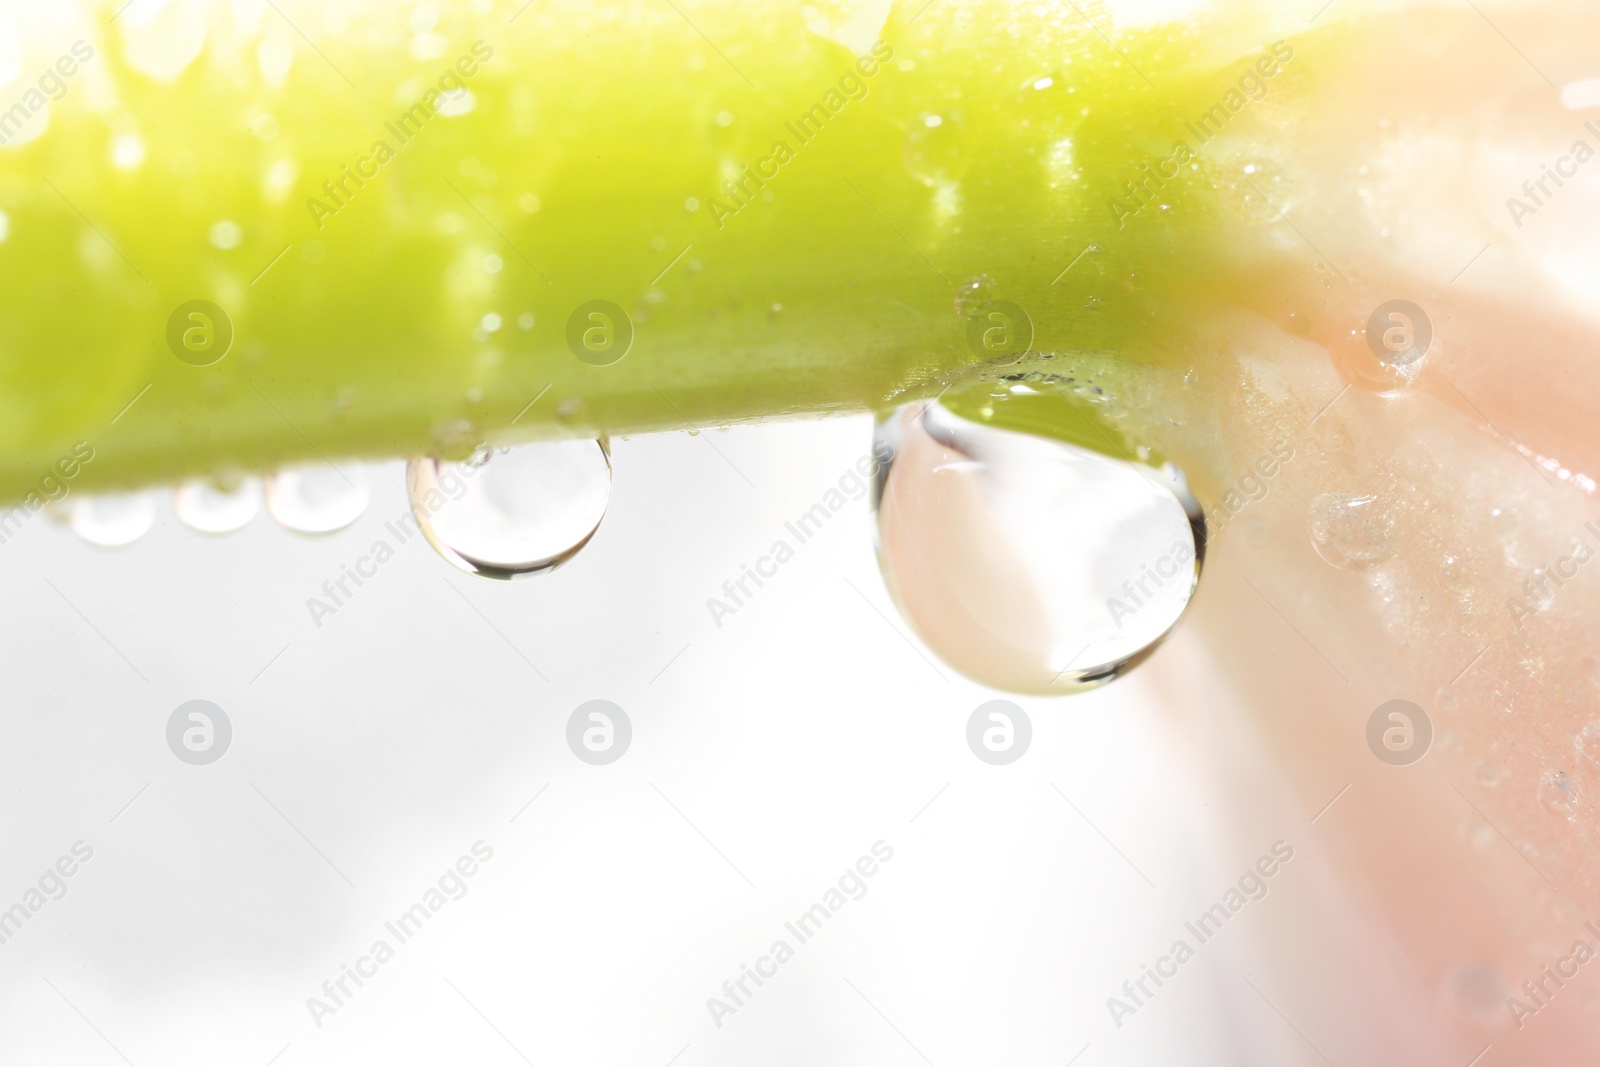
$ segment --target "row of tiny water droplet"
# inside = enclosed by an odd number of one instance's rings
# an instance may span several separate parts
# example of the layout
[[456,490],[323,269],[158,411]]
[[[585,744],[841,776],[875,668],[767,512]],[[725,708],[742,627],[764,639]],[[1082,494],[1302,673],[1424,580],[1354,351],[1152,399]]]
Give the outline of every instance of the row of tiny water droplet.
[[[182,524],[200,533],[219,535],[238,531],[256,517],[265,501],[269,514],[285,529],[312,535],[332,533],[353,523],[364,511],[371,492],[365,469],[353,464],[342,470],[331,466],[286,469],[263,480],[247,475],[228,485],[209,480],[186,481],[173,492],[173,513]],[[154,525],[159,494],[151,490],[79,497],[48,509],[55,518],[64,519],[73,531],[90,544],[108,548],[126,547],[142,538]]]
[[[595,532],[609,502],[611,475],[609,451],[604,441],[573,440],[540,443],[496,450],[481,448],[461,463],[431,458],[411,460],[406,474],[412,510],[421,531],[450,563],[486,577],[506,579],[539,573],[569,559]],[[223,535],[243,529],[265,508],[280,526],[302,535],[329,535],[352,525],[366,511],[372,491],[364,464],[325,464],[285,469],[263,479],[245,475],[228,483],[203,479],[183,483],[173,492],[173,514],[184,526],[207,535]],[[87,542],[107,549],[131,545],[154,527],[159,496],[154,490],[81,497],[51,507],[51,512]]]

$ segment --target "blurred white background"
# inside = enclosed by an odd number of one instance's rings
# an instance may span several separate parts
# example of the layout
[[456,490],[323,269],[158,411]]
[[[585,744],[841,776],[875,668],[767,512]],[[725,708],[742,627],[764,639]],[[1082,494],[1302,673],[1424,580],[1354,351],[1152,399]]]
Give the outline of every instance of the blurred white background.
[[[1160,693],[1200,651],[1184,631],[1130,679],[1074,699],[1017,699],[1033,722],[1031,749],[1009,767],[980,763],[965,743],[968,716],[994,693],[958,677],[908,636],[877,577],[867,499],[853,501],[738,613],[716,628],[705,605],[867,450],[871,422],[856,418],[615,441],[611,511],[592,543],[565,569],[531,581],[500,585],[455,572],[415,537],[334,616],[315,627],[305,602],[406,511],[401,464],[373,467],[373,503],[356,526],[321,540],[290,535],[262,514],[240,534],[211,540],[177,525],[166,505],[153,533],[123,551],[95,550],[41,514],[0,550],[8,728],[0,756],[0,909],[12,905],[80,839],[94,855],[0,950],[0,1064],[53,1064],[672,1064],[1279,1064],[1316,1059],[1240,982],[1268,913],[1292,905],[1294,865],[1119,1030],[1105,1001],[1166,949],[1272,841],[1225,847],[1206,796],[1173,748]],[[190,767],[166,747],[166,721],[178,704],[199,697],[225,708],[235,735],[220,762]],[[608,767],[581,763],[565,743],[568,716],[596,697],[617,702],[633,723],[631,748]],[[894,851],[854,900],[803,946],[784,930],[880,840]],[[480,840],[494,850],[466,887],[403,946],[385,929]],[[715,1023],[706,1002],[782,937],[796,953],[738,1012]],[[315,1023],[306,1003],[381,938],[397,951],[336,1013]]]

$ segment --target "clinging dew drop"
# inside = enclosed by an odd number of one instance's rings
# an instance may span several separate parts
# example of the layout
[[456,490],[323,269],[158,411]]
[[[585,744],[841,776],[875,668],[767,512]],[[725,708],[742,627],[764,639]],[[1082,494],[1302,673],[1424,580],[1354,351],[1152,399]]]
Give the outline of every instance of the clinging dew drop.
[[1206,541],[1204,518],[1178,469],[1122,460],[1078,445],[968,421],[934,401],[904,406],[878,425],[875,448],[891,458],[873,488],[879,561],[892,597],[909,623],[954,668],[983,683],[1015,692],[1046,694],[1075,692],[1110,681],[1143,660],[1174,627],[1196,590]]
[[1313,547],[1324,561],[1339,569],[1358,569],[1387,558],[1391,553],[1393,520],[1381,499],[1375,494],[1346,494],[1324,493],[1312,500],[1309,512],[1309,526]]
[[69,502],[69,524],[72,530],[86,542],[102,548],[115,548],[129,545],[143,537],[154,525],[156,510],[155,496],[147,491],[130,492],[80,497]]
[[237,531],[249,523],[260,510],[262,499],[262,486],[259,478],[243,477],[234,484],[226,485],[207,479],[185,482],[175,490],[173,502],[174,514],[184,525],[200,533],[223,534]]
[[362,465],[351,463],[339,467],[323,462],[307,466],[290,468],[278,472],[268,479],[266,487],[266,505],[273,519],[286,528],[299,533],[313,535],[333,533],[354,523],[366,509],[370,496],[370,482]]
[[514,580],[548,572],[572,558],[594,536],[609,504],[612,477],[609,449],[605,441],[580,439],[542,442],[492,450],[483,448],[461,463],[437,458],[414,458],[408,466],[407,483],[412,510],[425,537],[449,563],[469,573],[498,580]]

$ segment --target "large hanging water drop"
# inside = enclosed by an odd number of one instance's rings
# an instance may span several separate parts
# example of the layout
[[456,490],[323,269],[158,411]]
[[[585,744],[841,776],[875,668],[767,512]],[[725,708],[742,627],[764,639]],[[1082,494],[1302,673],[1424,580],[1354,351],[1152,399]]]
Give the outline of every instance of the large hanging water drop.
[[607,443],[596,440],[563,440],[481,451],[461,463],[431,457],[412,460],[408,467],[408,490],[413,512],[425,537],[448,562],[469,573],[500,580],[513,580],[547,572],[570,560],[593,537],[607,509],[611,486],[611,465]]
[[1078,691],[1108,682],[1144,659],[1174,627],[1197,587],[1205,539],[1203,516],[1176,467],[1147,465],[1062,441],[971,422],[935,401],[907,405],[878,425],[876,449],[892,456],[874,491],[879,559],[891,595],[912,627],[952,666],[982,683],[1017,692],[1048,694]]

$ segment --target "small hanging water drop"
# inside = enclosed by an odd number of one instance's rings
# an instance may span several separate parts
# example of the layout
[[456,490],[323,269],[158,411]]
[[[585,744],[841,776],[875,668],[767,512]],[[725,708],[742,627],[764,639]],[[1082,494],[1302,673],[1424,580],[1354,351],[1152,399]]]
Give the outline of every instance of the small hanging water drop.
[[370,498],[370,484],[364,469],[354,463],[340,469],[329,463],[280,470],[268,479],[265,492],[268,512],[281,525],[295,532],[311,535],[332,533],[351,525],[364,511]]
[[233,532],[248,524],[260,510],[262,499],[262,486],[259,479],[245,476],[232,486],[226,486],[212,480],[199,480],[182,483],[174,493],[173,508],[178,520],[195,531],[208,534],[221,534]]
[[1011,691],[1048,694],[1078,691],[1110,681],[1143,660],[1175,626],[1197,588],[1205,537],[1204,517],[1175,466],[1151,467],[1061,441],[970,422],[936,401],[905,406],[878,426],[875,449],[892,458],[873,486],[879,559],[891,595],[912,627],[951,665],[976,680]]
[[534,443],[490,452],[484,449],[462,464],[434,458],[417,458],[408,464],[407,479],[411,508],[425,537],[449,563],[469,573],[500,580],[520,579],[547,572],[570,560],[593,537],[608,507],[612,476],[609,450],[605,441],[580,439]]
[[153,527],[155,516],[155,496],[147,491],[79,497],[70,504],[69,527],[85,541],[98,547],[109,548],[123,547],[140,539]]

